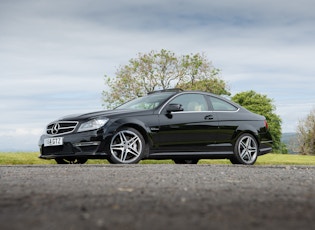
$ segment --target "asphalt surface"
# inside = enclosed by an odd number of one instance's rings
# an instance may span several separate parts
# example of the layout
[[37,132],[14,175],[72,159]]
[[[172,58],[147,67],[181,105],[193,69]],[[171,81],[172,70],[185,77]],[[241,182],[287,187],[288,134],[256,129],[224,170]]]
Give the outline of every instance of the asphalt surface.
[[274,167],[259,166],[209,165],[71,165],[25,166],[0,166],[0,230],[13,229],[71,229],[75,230],[86,229],[231,229],[315,229],[315,167],[280,166]]

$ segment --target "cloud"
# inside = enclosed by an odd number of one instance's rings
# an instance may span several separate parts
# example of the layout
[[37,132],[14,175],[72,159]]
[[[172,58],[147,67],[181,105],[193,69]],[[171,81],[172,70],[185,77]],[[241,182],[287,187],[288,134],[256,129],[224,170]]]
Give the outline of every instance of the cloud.
[[302,0],[298,2],[281,0],[265,1],[232,0],[210,1],[203,0],[189,1],[176,0],[172,1],[119,0],[110,2],[102,1],[44,1],[28,0],[0,1],[0,75],[1,79],[0,102],[0,115],[1,135],[12,138],[19,137],[19,143],[27,143],[21,140],[33,139],[32,143],[36,143],[38,133],[34,130],[43,129],[48,122],[68,114],[81,113],[102,109],[101,94],[106,88],[103,75],[114,76],[119,65],[124,65],[140,52],[145,53],[153,50],[168,49],[179,55],[204,52],[217,68],[221,68],[223,79],[229,82],[233,93],[249,90],[254,90],[274,98],[277,108],[284,122],[283,131],[293,131],[298,118],[305,116],[314,103],[315,68],[313,62],[315,55],[314,4],[312,0]]
[[18,128],[14,130],[10,129],[6,130],[1,130],[0,133],[0,137],[6,136],[9,137],[24,136],[29,135],[34,136],[32,135],[38,136],[42,134],[43,133],[43,129],[33,128],[34,129]]

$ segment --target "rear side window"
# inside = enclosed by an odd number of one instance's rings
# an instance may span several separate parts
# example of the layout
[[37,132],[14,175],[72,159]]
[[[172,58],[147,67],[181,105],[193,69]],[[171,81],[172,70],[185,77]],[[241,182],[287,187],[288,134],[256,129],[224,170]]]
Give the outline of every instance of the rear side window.
[[214,111],[236,111],[238,108],[231,104],[225,101],[215,97],[210,97],[210,98]]

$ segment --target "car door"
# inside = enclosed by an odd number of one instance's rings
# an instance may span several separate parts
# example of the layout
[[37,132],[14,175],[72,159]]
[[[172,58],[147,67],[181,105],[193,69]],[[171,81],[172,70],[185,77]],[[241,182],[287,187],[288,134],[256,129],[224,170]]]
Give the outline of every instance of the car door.
[[[159,149],[165,151],[209,151],[216,142],[216,134],[218,127],[218,123],[215,112],[209,110],[207,100],[203,94],[193,93],[185,93],[177,96],[166,105],[159,116],[160,121],[159,136]],[[181,105],[183,111],[167,112],[167,106],[170,104]]]

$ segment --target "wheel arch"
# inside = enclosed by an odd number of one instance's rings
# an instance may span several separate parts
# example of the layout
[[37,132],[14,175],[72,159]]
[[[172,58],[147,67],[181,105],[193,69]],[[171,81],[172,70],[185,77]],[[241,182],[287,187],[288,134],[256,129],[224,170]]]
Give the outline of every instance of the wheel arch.
[[116,131],[121,129],[128,128],[132,128],[138,131],[143,137],[145,141],[146,147],[146,155],[143,157],[148,157],[149,151],[150,146],[152,146],[152,140],[148,134],[148,132],[146,128],[142,125],[138,123],[130,122],[126,122],[128,123],[124,123],[119,126],[117,126]]
[[146,129],[141,126],[141,125],[133,123],[125,123],[127,124],[123,124],[119,127],[117,128],[119,129],[123,129],[121,128],[128,127],[133,128],[140,132],[144,138],[146,142],[147,141],[148,141],[147,133]]
[[232,139],[233,141],[233,147],[234,147],[239,137],[244,134],[251,134],[255,139],[258,145],[258,147],[260,146],[260,142],[259,133],[257,129],[252,126],[248,125],[243,125],[245,126],[239,126],[234,135]]

